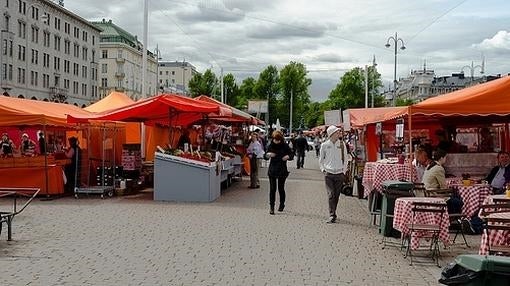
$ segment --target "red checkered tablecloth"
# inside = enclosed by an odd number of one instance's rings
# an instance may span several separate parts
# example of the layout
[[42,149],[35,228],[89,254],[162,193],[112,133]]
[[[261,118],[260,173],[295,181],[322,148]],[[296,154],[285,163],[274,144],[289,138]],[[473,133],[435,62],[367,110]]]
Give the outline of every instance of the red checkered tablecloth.
[[469,218],[473,216],[480,208],[484,201],[492,192],[492,186],[485,184],[478,184],[467,186],[462,185],[458,184],[451,184],[450,187],[456,190],[462,199],[463,203],[462,212],[463,215]]
[[[406,236],[410,234],[410,231],[407,225],[412,223],[413,218],[412,207],[414,202],[422,202],[437,203],[444,202],[444,198],[408,197],[401,198],[397,198],[395,204],[393,226],[395,229],[401,232],[402,236]],[[439,236],[444,245],[449,245],[449,240],[448,229],[450,224],[448,214],[446,211],[440,219],[439,214],[429,213],[417,213],[414,222],[416,224],[440,224],[441,228]],[[415,250],[419,247],[420,239],[426,234],[417,233],[413,233],[411,240],[411,249]]]
[[[487,231],[486,229],[482,235],[479,252],[480,255],[487,255],[489,247],[489,240],[492,245],[510,245],[510,231],[493,230]],[[510,219],[510,213],[495,213],[490,215],[487,217],[496,218],[503,218]]]
[[509,204],[510,202],[510,198],[506,197],[506,195],[504,194],[501,194],[497,195],[490,195],[485,198],[482,204],[492,204],[494,203],[494,199],[498,199],[503,200],[501,199],[508,200]]
[[410,164],[391,164],[371,162],[365,163],[362,183],[364,187],[364,197],[368,197],[369,193],[375,190],[382,193],[381,183],[387,180],[404,180],[413,182],[417,181],[417,173],[414,166]]

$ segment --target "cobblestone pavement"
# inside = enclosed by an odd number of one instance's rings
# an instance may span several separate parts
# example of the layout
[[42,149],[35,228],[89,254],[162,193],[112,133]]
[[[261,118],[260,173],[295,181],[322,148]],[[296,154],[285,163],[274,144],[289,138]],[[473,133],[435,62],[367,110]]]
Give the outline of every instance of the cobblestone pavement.
[[[271,217],[268,213],[268,183],[266,178],[261,179],[262,188],[257,190],[248,189],[247,178],[227,190],[216,202],[203,204],[191,203],[164,203],[151,201],[151,193],[145,192],[138,195],[101,200],[96,197],[80,199],[66,198],[49,201],[36,201],[14,220],[13,242],[7,242],[3,232],[0,242],[0,285],[311,285],[437,285],[440,269],[431,264],[410,266],[397,248],[381,249],[381,237],[374,226],[369,226],[366,201],[342,196],[339,205],[339,221],[335,224],[326,224],[327,212],[327,201],[321,174],[317,170],[317,163],[312,153],[308,153],[305,169],[298,170],[292,169],[287,185],[286,210]],[[457,246],[443,252],[443,261],[449,261],[459,253],[466,252],[476,253],[478,237],[470,237],[473,247],[467,250]],[[5,208],[8,201],[0,201],[0,207]]]

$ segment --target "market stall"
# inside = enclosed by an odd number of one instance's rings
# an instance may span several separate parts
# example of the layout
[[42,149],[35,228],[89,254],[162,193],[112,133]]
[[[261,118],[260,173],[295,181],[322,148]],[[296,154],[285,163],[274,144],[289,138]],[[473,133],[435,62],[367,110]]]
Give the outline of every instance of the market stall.
[[[63,152],[62,148],[65,144],[66,131],[76,128],[67,123],[66,115],[70,114],[86,116],[88,112],[71,105],[4,97],[0,97],[0,130],[7,135],[7,140],[13,148],[12,152],[2,154],[0,161],[0,180],[2,187],[34,187],[41,188],[40,194],[45,195],[63,194],[66,178],[62,170],[64,166],[70,164]],[[28,137],[26,141],[20,137]],[[24,145],[22,150],[19,145]]]

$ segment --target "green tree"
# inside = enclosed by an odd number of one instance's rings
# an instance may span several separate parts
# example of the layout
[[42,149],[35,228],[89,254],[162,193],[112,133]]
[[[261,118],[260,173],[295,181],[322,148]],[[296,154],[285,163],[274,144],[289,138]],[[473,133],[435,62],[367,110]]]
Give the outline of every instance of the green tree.
[[414,101],[411,99],[409,99],[397,98],[395,104],[397,106],[408,106],[414,104]]
[[[332,109],[338,109],[361,108],[365,106],[365,70],[359,67],[356,67],[345,73],[340,79],[340,81],[335,88],[331,91],[329,96],[330,104]],[[382,86],[380,75],[375,68],[371,67],[368,70],[368,84],[369,90],[376,90]],[[384,98],[381,96],[375,93],[374,102],[374,106],[384,106]]]
[[252,98],[263,99],[268,100],[269,118],[266,118],[268,124],[276,122],[277,115],[277,106],[278,96],[280,92],[280,82],[279,73],[277,67],[273,65],[270,65],[263,70],[260,74],[253,91],[253,97],[249,97]]
[[215,88],[218,82],[216,76],[212,70],[208,69],[202,74],[198,73],[193,76],[190,80],[188,84],[190,92],[192,97],[195,97],[201,95],[214,96]]
[[224,93],[226,101],[226,105],[227,104],[231,106],[236,106],[239,94],[239,88],[237,85],[234,75],[230,73],[228,73],[228,74],[224,76],[223,81]]
[[254,98],[255,98],[255,94],[254,89],[255,89],[256,81],[253,77],[248,77],[242,81],[241,85],[239,88],[239,93],[238,97],[234,106],[235,107],[239,109],[246,109],[248,105],[248,100]]
[[310,96],[308,92],[308,88],[311,84],[311,79],[307,77],[307,71],[304,64],[295,62],[289,62],[280,72],[280,88],[281,90],[280,101],[276,108],[278,108],[277,115],[280,119],[280,122],[285,126],[290,126],[290,102],[292,97],[293,108],[292,113],[293,123],[292,121],[293,127],[298,127],[301,120],[304,115],[306,105],[310,103]]

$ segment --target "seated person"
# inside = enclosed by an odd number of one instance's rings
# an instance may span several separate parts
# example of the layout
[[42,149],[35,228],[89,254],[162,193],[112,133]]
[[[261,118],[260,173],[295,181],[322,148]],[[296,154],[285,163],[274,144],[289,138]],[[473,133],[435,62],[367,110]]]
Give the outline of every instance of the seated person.
[[0,145],[0,156],[3,157],[12,157],[14,152],[15,146],[13,142],[9,137],[7,133],[3,133],[2,135],[2,139]]
[[22,136],[22,140],[20,144],[20,149],[21,155],[27,157],[31,157],[35,155],[36,143],[32,140],[29,137],[27,133],[23,133]]
[[430,148],[421,148],[419,147],[417,151],[417,160],[421,165],[425,166],[425,170],[423,174],[422,182],[426,190],[443,189],[447,188],[445,176],[445,171],[442,165],[445,161],[446,157],[446,152],[440,149],[435,152],[432,159],[431,152]]
[[486,179],[488,183],[492,186],[494,194],[500,194],[504,192],[506,184],[510,183],[510,156],[508,152],[502,151],[497,154],[498,165],[493,168],[488,175]]
[[187,143],[189,145],[191,142],[189,135],[189,131],[185,129],[182,132],[182,134],[179,139],[178,142],[177,147],[180,149],[184,149],[185,144]]

